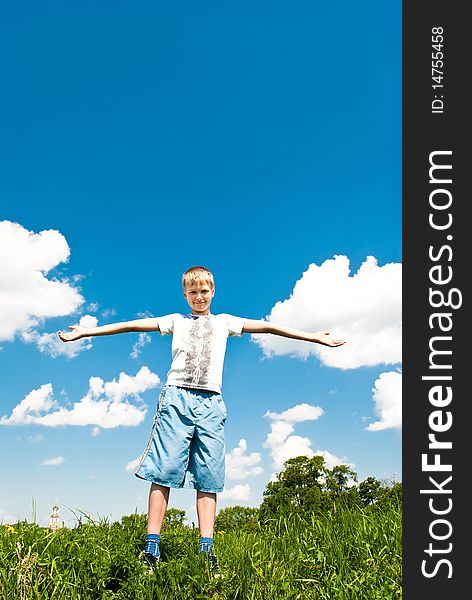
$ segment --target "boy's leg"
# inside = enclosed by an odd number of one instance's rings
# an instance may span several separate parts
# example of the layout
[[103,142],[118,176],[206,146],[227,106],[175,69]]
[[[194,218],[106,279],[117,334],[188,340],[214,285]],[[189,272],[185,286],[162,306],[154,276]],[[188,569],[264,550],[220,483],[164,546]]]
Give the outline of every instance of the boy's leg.
[[167,508],[170,490],[171,488],[152,483],[149,494],[148,513],[147,534],[160,534],[161,528]]
[[200,533],[201,537],[213,538],[213,534],[216,511],[216,493],[210,492],[205,492],[197,491],[197,511]]
[[149,572],[153,572],[153,567],[157,564],[160,558],[160,533],[168,502],[170,489],[153,483],[150,489],[148,507],[148,518],[147,531],[143,553],[143,555],[149,567]]
[[218,562],[213,550],[213,535],[216,510],[216,493],[205,492],[197,491],[197,510],[200,533],[200,551],[205,553],[210,562],[210,566],[212,573],[218,577],[221,575]]

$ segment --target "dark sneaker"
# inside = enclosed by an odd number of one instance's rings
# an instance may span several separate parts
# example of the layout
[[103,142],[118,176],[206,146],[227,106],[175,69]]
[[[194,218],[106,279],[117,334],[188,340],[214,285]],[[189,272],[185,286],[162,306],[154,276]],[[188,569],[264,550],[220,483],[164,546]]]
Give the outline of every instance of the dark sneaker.
[[214,553],[213,548],[211,545],[207,552],[205,552],[205,555],[208,561],[209,561],[209,565],[211,574],[215,577],[219,577],[221,576],[221,572],[218,563],[216,555]]
[[159,563],[160,558],[161,557],[142,551],[140,557],[144,565],[146,566],[148,573],[152,574]]

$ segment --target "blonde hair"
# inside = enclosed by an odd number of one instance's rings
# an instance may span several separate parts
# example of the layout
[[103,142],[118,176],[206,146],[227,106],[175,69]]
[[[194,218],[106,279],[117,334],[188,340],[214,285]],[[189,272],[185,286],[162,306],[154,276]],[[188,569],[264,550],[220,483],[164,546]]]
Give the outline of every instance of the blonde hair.
[[182,284],[184,288],[190,286],[196,282],[203,282],[209,285],[210,289],[214,289],[214,283],[213,274],[209,270],[204,267],[200,266],[194,266],[186,270],[182,277]]

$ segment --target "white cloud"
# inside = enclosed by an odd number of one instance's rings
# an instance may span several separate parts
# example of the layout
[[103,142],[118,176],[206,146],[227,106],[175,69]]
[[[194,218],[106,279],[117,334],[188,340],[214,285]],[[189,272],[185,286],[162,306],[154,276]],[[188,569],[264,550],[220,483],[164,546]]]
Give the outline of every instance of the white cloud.
[[[38,389],[31,392],[14,408],[10,416],[0,417],[0,425],[19,425],[32,424],[53,427],[64,425],[86,426],[90,425],[107,429],[123,426],[137,426],[144,420],[147,408],[144,404],[140,394],[157,387],[159,383],[159,377],[144,365],[135,376],[130,376],[125,373],[120,373],[118,381],[104,382],[100,377],[91,377],[89,381],[89,389],[84,397],[78,402],[73,403],[72,409],[61,406],[53,399],[53,391],[51,383],[43,385]],[[132,398],[138,405],[129,402],[127,398]]]
[[113,400],[115,404],[119,403],[127,396],[133,396],[139,399],[139,394],[155,387],[159,384],[159,377],[155,374],[147,367],[143,366],[135,376],[130,376],[123,372],[120,373],[118,381],[114,380],[113,381],[104,383],[104,391],[106,396]]
[[36,434],[38,435],[33,435],[28,437],[28,442],[31,443],[37,443],[43,441],[44,437],[42,434]]
[[375,413],[379,416],[379,420],[369,425],[366,429],[370,431],[377,431],[392,428],[401,428],[402,422],[402,376],[400,372],[383,372],[375,382],[373,390],[373,399],[375,406]]
[[19,522],[20,518],[16,515],[9,512],[4,509],[0,508],[0,524],[15,524]]
[[19,224],[8,221],[0,221],[0,340],[11,341],[17,334],[31,329],[47,318],[69,315],[76,311],[79,306],[83,304],[84,299],[78,290],[65,279],[47,278],[48,273],[59,264],[67,262],[70,254],[70,249],[64,236],[56,230],[46,230],[36,233],[27,230]]
[[264,416],[273,420],[282,421],[289,423],[303,422],[309,420],[316,420],[323,415],[323,411],[322,407],[310,405],[306,403],[302,403],[284,411],[281,413],[276,413],[268,410]]
[[92,376],[89,380],[89,395],[94,399],[100,398],[100,395],[104,393],[104,381],[100,377]]
[[311,332],[327,330],[336,338],[344,339],[346,344],[335,349],[319,345],[266,334],[255,334],[251,337],[263,350],[265,356],[282,355],[286,354],[306,358],[311,355],[317,356],[321,362],[329,366],[346,369],[383,364],[395,364],[401,362],[401,263],[391,263],[379,266],[375,257],[369,256],[354,275],[350,276],[350,265],[348,257],[340,255],[324,262],[319,266],[312,263],[296,283],[290,298],[276,303],[266,319],[271,322]]
[[328,469],[332,469],[334,467],[340,465],[345,465],[352,469],[356,468],[354,463],[348,463],[346,458],[341,458],[326,451],[321,450],[317,450],[313,455],[321,455],[324,459],[325,465]]
[[[62,342],[56,333],[45,333],[41,334],[37,331],[33,329],[21,332],[21,338],[28,343],[34,343],[41,352],[45,353],[54,358],[61,356],[65,356],[69,358],[74,358],[82,351],[92,348],[92,342],[90,338],[84,338],[71,342]],[[86,327],[93,327],[97,326],[98,321],[96,317],[89,315],[83,315],[79,321],[79,325]]]
[[65,459],[64,457],[60,456],[49,459],[48,459],[42,462],[41,465],[48,466],[58,466],[64,463]]
[[130,352],[130,357],[134,358],[135,360],[139,356],[143,347],[147,344],[151,342],[151,336],[147,333],[143,332],[139,333],[139,334],[137,342],[133,345],[133,349],[131,353]]
[[53,397],[53,391],[52,384],[43,384],[40,388],[33,390],[13,409],[11,414],[8,418],[4,416],[0,418],[0,424],[5,425],[19,425],[32,423],[36,419],[41,419],[41,413],[46,413],[57,404]]
[[294,431],[293,423],[303,422],[309,420],[316,420],[323,415],[323,408],[303,403],[279,413],[269,411],[263,415],[272,421],[270,434],[269,432],[263,446],[270,450],[274,463],[274,467],[278,470],[282,469],[286,460],[300,456],[306,456],[311,457],[315,455],[311,447],[311,442],[308,438],[295,435],[291,435]]
[[308,438],[296,435],[292,435],[294,428],[293,424],[309,420],[316,420],[324,414],[321,407],[311,405],[304,403],[295,406],[280,413],[269,411],[264,415],[272,421],[271,426],[271,430],[266,439],[263,446],[270,450],[275,470],[270,479],[275,482],[277,472],[281,470],[288,459],[306,455],[309,459],[316,455],[320,455],[324,458],[326,467],[330,469],[337,465],[346,464],[353,469],[353,465],[347,463],[345,458],[340,458],[325,450],[312,450],[312,441]]
[[261,456],[258,452],[253,452],[247,456],[246,452],[247,448],[247,443],[245,439],[241,439],[238,446],[232,450],[229,454],[226,454],[226,476],[228,480],[241,480],[261,474],[263,470],[260,466],[256,466],[261,462]]
[[[98,319],[94,316],[86,314],[86,315],[82,316],[79,321],[79,325],[88,328],[96,327],[98,322]],[[72,343],[74,342],[69,342]]]
[[238,484],[233,487],[225,490],[217,495],[220,500],[225,500],[246,501],[250,499],[251,493],[250,486],[247,484]]
[[310,458],[314,456],[314,453],[311,447],[311,441],[309,438],[295,435],[289,435],[280,445],[271,447],[266,442],[265,447],[270,447],[271,452],[274,463],[274,467],[278,470],[282,469],[284,464],[288,459],[300,456],[306,456]]
[[139,457],[127,463],[125,470],[130,473],[134,472],[137,468],[138,467],[141,460],[141,457]]

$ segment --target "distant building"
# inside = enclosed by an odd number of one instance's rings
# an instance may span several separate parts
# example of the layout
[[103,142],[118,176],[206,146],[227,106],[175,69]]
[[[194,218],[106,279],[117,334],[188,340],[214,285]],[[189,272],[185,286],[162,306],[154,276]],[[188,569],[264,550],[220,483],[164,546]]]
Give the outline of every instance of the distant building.
[[50,517],[49,529],[55,531],[62,528],[64,525],[64,523],[60,521],[59,512],[59,508],[57,500],[57,498],[53,507],[51,516]]

